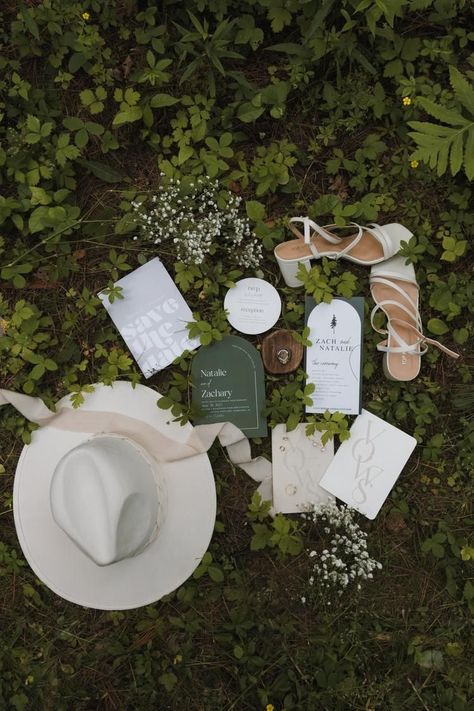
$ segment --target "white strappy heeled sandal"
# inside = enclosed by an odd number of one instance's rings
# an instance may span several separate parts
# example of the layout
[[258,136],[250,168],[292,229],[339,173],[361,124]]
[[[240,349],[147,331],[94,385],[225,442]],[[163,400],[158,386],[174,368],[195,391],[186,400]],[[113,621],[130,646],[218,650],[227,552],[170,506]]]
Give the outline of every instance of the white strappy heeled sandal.
[[[383,226],[374,223],[367,226],[361,226],[353,222],[349,224],[357,229],[357,233],[343,237],[333,234],[335,230],[348,228],[329,225],[322,227],[307,217],[296,217],[289,220],[289,228],[298,238],[278,244],[274,251],[275,256],[286,284],[291,287],[301,286],[301,281],[297,277],[298,267],[301,262],[309,272],[311,260],[326,257],[334,259],[344,258],[358,264],[369,265],[384,261],[398,253],[402,239],[408,241],[413,234],[401,224],[393,223]],[[303,224],[303,235],[296,226],[298,222]]]
[[[376,304],[371,313],[371,325],[375,331],[388,337],[377,345],[377,349],[384,353],[383,360],[384,373],[389,380],[408,381],[412,380],[419,374],[422,356],[427,350],[427,345],[434,345],[451,357],[457,358],[460,356],[437,341],[423,335],[422,323],[419,311],[419,287],[416,281],[415,271],[412,264],[406,265],[404,257],[394,257],[383,263],[372,266],[370,280],[371,294]],[[380,309],[387,315],[387,329],[378,329],[374,323],[374,316]]]

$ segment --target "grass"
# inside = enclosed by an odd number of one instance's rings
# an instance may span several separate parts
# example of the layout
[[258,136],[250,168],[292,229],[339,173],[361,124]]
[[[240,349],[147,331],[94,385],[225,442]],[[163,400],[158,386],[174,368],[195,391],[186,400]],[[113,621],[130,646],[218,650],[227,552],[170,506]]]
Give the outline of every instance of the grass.
[[[253,485],[218,458],[219,519],[224,529],[215,534],[210,548],[226,573],[225,585],[219,587],[209,579],[188,582],[174,595],[150,608],[120,613],[91,612],[63,602],[34,578],[27,567],[1,578],[1,605],[3,636],[3,684],[12,676],[22,681],[27,694],[29,683],[41,691],[43,708],[106,709],[144,708],[173,709],[186,704],[203,711],[210,709],[255,709],[257,688],[273,703],[291,694],[297,709],[425,708],[442,708],[422,700],[439,686],[439,679],[465,689],[470,669],[468,649],[469,621],[464,607],[446,592],[438,564],[420,553],[420,543],[441,512],[445,519],[460,513],[453,496],[438,497],[413,489],[408,499],[420,512],[406,520],[387,505],[371,528],[371,554],[383,562],[384,569],[359,596],[350,591],[340,601],[332,598],[332,608],[321,603],[305,608],[298,599],[307,586],[308,561],[304,553],[295,559],[276,560],[271,554],[249,552],[251,533],[244,511]],[[446,651],[447,645],[462,656],[447,657],[443,671],[421,669],[407,651],[418,639],[423,647]],[[12,549],[18,549],[10,511],[2,516],[3,541]],[[177,675],[177,685],[169,695],[158,681],[166,673]],[[13,467],[20,448],[12,442],[5,465]],[[326,678],[315,677],[322,668],[330,683],[325,689]],[[457,526],[459,533],[464,529],[462,517]],[[3,500],[10,489],[5,480]],[[406,473],[406,485],[410,486],[410,473]]]

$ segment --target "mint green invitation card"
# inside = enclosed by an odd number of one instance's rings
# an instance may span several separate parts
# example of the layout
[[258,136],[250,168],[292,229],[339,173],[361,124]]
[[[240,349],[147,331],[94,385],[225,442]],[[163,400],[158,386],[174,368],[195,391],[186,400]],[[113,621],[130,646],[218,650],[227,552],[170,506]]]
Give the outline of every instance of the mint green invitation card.
[[266,418],[262,414],[265,401],[264,370],[260,355],[256,348],[243,338],[236,336],[225,336],[221,341],[200,349],[193,359],[191,372],[193,389],[192,393],[193,405],[198,408],[199,415],[193,419],[195,424],[204,424],[228,421],[236,425],[249,437],[265,436],[267,432]]

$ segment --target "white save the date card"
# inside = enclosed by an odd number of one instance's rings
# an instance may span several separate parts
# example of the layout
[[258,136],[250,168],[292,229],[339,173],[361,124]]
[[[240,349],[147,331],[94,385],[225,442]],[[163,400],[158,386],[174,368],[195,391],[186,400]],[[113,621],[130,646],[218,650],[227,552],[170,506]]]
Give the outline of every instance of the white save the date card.
[[123,298],[110,303],[106,295],[99,293],[98,295],[121,334],[132,354],[146,378],[163,369],[186,350],[192,350],[200,346],[199,339],[189,339],[186,324],[193,320],[192,312],[164,266],[157,257],[115,282],[122,288]]
[[416,445],[416,439],[366,410],[362,410],[361,414],[355,419],[350,431],[351,437],[341,444],[320,482],[322,487],[370,519],[375,518],[398,478]]
[[309,329],[309,339],[313,345],[306,348],[306,361],[307,383],[315,384],[315,389],[311,397],[313,403],[305,408],[307,413],[341,412],[345,414],[359,414],[361,406],[361,380],[364,301],[363,297],[354,297],[350,299],[335,298],[329,303],[317,303],[309,296],[306,301],[306,322]]
[[301,422],[293,431],[287,431],[284,424],[276,425],[272,432],[273,505],[275,512],[286,513],[294,513],[301,512],[332,500],[335,498],[318,484],[334,456],[334,446],[333,439],[322,446],[320,432],[308,437],[305,432],[306,424]]

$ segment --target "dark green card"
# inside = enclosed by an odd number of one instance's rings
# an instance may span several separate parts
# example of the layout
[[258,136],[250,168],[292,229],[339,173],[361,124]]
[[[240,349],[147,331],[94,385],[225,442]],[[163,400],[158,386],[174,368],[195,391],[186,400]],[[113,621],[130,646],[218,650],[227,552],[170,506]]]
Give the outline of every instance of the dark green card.
[[199,349],[192,362],[193,405],[199,409],[199,415],[193,419],[195,424],[204,424],[228,421],[236,425],[249,437],[265,436],[267,432],[266,418],[262,414],[265,401],[264,372],[260,355],[256,348],[246,340],[237,336],[225,336],[222,341]]

